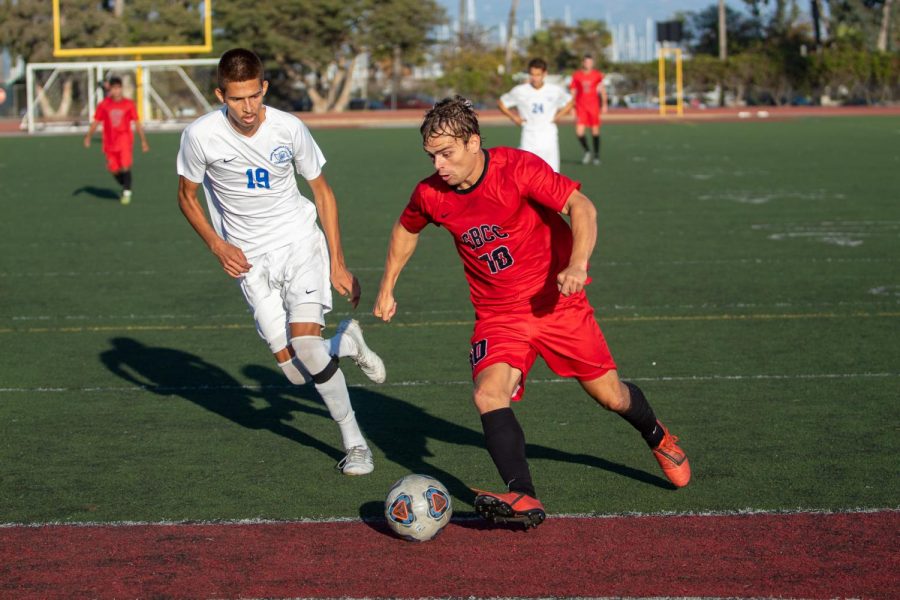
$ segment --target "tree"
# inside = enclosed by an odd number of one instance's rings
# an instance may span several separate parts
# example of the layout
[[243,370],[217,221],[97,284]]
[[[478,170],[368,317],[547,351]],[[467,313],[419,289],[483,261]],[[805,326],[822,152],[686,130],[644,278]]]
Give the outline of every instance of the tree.
[[460,94],[475,102],[481,102],[493,105],[498,97],[508,90],[514,83],[510,72],[504,69],[505,54],[503,49],[490,49],[475,45],[467,45],[460,49],[446,51],[442,57],[443,75],[435,82],[438,87],[435,91],[437,96],[446,96],[454,94]]
[[[687,14],[685,36],[693,53],[719,56],[719,6],[711,5],[701,11]],[[749,17],[725,5],[725,23],[728,55],[733,55],[744,51],[761,41],[763,33],[760,21],[754,17]]]
[[552,70],[563,72],[578,69],[583,55],[590,54],[601,60],[604,50],[612,43],[612,37],[603,20],[579,20],[573,28],[558,21],[550,22],[545,28],[533,34],[528,47],[528,55],[544,58]]
[[504,62],[505,69],[507,73],[511,72],[512,66],[512,61],[515,44],[515,39],[514,32],[516,20],[516,14],[519,2],[519,0],[511,0],[510,11],[509,9],[507,24],[507,31],[505,47]]
[[830,10],[829,27],[832,40],[839,45],[885,52],[900,45],[900,29],[897,24],[900,7],[894,0],[829,0],[828,4]]
[[[305,87],[313,104],[313,111],[342,110],[349,104],[350,78],[362,52],[370,49],[377,55],[400,48],[402,54],[415,54],[426,42],[425,32],[442,21],[444,13],[434,0],[423,0],[417,4],[410,0],[271,0],[261,3],[256,0],[220,0],[217,5],[217,26],[223,29],[225,43],[253,48],[265,61],[272,61],[284,78],[280,86],[283,93],[293,94],[295,89]],[[415,27],[421,29],[418,33],[411,31]]]
[[375,60],[390,58],[392,81],[392,99],[395,99],[400,87],[399,80],[405,64],[420,64],[424,56],[424,49],[434,43],[429,34],[435,26],[444,22],[445,16],[443,9],[434,2],[424,3],[420,0],[377,0],[372,6],[366,20],[364,43]]

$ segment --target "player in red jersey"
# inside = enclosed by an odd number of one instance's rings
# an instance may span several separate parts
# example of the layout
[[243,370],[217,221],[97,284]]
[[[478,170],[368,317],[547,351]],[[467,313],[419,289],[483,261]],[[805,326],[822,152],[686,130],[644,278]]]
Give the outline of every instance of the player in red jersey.
[[108,169],[123,189],[120,202],[127,205],[131,200],[132,192],[132,182],[131,169],[133,161],[133,140],[132,121],[140,137],[143,152],[149,151],[149,146],[137,114],[135,102],[123,96],[122,80],[117,77],[110,77],[108,84],[109,95],[98,104],[93,121],[84,139],[85,149],[90,147],[92,137],[98,126],[103,124],[102,149],[106,159]]
[[[584,150],[583,164],[588,164],[593,159],[593,164],[600,164],[600,138],[601,114],[605,114],[608,110],[608,101],[605,88],[602,84],[603,78],[603,73],[594,68],[593,56],[585,55],[582,62],[582,68],[573,74],[570,86],[575,100],[576,122],[576,134],[580,143]],[[587,144],[585,132],[589,126],[593,137],[593,158]]]
[[[459,96],[439,102],[426,114],[421,130],[424,147],[437,171],[417,185],[406,208],[393,227],[385,268],[373,313],[388,323],[398,310],[393,291],[400,273],[416,249],[420,231],[429,223],[444,227],[453,237],[465,271],[476,316],[470,356],[474,382],[474,403],[481,416],[487,449],[509,491],[499,494],[480,492],[475,499],[476,511],[494,522],[520,522],[527,527],[540,525],[546,513],[537,498],[525,454],[525,436],[511,408],[511,400],[521,399],[529,369],[539,355],[556,374],[577,379],[588,394],[603,407],[621,415],[642,434],[669,480],[680,488],[690,481],[690,466],[684,453],[658,420],[639,387],[621,380],[583,289],[590,281],[587,270],[597,234],[595,205],[579,190],[581,185],[555,172],[543,161],[530,153],[510,148],[482,149],[478,119],[470,102]],[[571,226],[560,215],[569,216]]]

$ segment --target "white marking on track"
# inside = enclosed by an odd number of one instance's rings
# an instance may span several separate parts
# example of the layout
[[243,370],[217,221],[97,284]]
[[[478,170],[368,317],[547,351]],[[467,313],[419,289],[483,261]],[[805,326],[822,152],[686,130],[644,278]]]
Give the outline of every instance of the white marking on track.
[[[281,525],[368,522],[380,522],[385,520],[380,517],[371,518],[349,517],[327,517],[323,518],[304,518],[279,520],[252,518],[248,519],[135,521],[84,521],[18,522],[0,523],[0,528],[34,528],[57,527],[86,528],[92,527],[125,528],[129,527],[214,526]],[[672,511],[649,512],[595,513],[548,513],[548,517],[564,519],[608,519],[631,518],[680,518],[685,517],[714,518],[740,516],[781,516],[804,515],[870,514],[900,512],[900,507],[878,507],[874,508],[854,507],[835,509],[798,508],[779,510],[764,510],[747,507],[742,509],[715,511],[688,511],[684,512]],[[477,515],[453,516],[452,522],[467,522],[481,520]]]

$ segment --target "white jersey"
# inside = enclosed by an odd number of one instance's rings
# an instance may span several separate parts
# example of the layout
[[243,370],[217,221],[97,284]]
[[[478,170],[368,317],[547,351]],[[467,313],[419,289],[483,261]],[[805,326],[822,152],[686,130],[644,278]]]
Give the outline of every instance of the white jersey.
[[301,195],[295,177],[295,171],[308,180],[318,178],[326,161],[306,126],[297,118],[285,112],[265,106],[265,119],[253,136],[247,137],[237,132],[228,121],[225,107],[200,117],[184,130],[177,159],[177,173],[195,183],[203,183],[213,227],[220,237],[241,249],[248,259],[318,234],[316,206]]
[[515,107],[523,121],[520,148],[531,152],[543,158],[555,171],[559,171],[559,162],[558,129],[554,119],[557,112],[571,100],[571,95],[563,88],[554,84],[546,83],[540,88],[534,88],[529,82],[515,86],[499,99],[509,108]]

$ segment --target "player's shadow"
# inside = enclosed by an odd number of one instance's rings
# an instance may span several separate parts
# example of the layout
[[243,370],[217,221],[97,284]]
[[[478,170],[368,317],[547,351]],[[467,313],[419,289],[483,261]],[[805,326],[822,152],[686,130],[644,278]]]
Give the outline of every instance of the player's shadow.
[[276,387],[257,389],[253,386],[243,386],[223,369],[187,352],[168,348],[148,346],[133,338],[119,337],[110,340],[112,348],[100,354],[100,360],[110,371],[124,380],[162,396],[178,396],[247,428],[268,430],[287,439],[318,450],[337,462],[344,456],[344,452],[305,433],[291,424],[295,413],[299,412],[330,419],[327,411],[318,399],[313,389],[304,387],[287,389],[286,381],[280,381],[281,391]]
[[[289,386],[282,374],[268,367],[249,365],[243,368],[243,374],[254,381],[254,385],[243,385],[222,369],[193,354],[169,348],[148,346],[133,338],[118,337],[110,340],[112,348],[100,354],[100,360],[113,373],[128,382],[164,396],[178,396],[249,429],[263,429],[319,451],[337,462],[343,457],[343,451],[306,434],[291,423],[296,412],[331,420],[313,385]],[[365,436],[372,446],[381,450],[387,460],[400,465],[408,472],[430,475],[442,482],[454,498],[471,507],[475,494],[463,480],[430,460],[434,455],[429,448],[429,440],[477,448],[482,454],[483,460],[491,461],[484,447],[484,433],[430,414],[424,409],[373,389],[352,387],[350,391],[355,413]],[[575,454],[529,442],[526,448],[528,458],[580,464],[608,471],[659,487],[670,488],[671,484],[647,472],[586,454]],[[360,509],[360,515],[367,520],[382,516],[383,506],[378,502],[366,502]]]
[[78,196],[82,194],[87,194],[99,199],[120,201],[120,194],[113,189],[87,185],[89,186],[84,186],[73,191],[72,196]]
[[[369,388],[352,388],[351,393],[355,412],[367,438],[384,453],[387,459],[401,465],[409,472],[430,475],[442,482],[453,496],[471,506],[475,492],[455,475],[439,467],[428,459],[435,455],[428,448],[429,440],[478,448],[486,462],[491,460],[485,448],[483,433],[436,416],[419,407]],[[587,454],[576,454],[534,443],[526,443],[526,452],[529,459],[544,460],[580,464],[608,471],[652,485],[669,489],[675,488],[662,478],[644,471]],[[360,515],[366,519],[380,514],[383,507],[379,503],[361,507]]]

